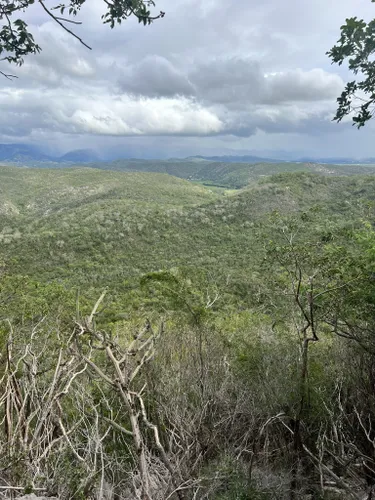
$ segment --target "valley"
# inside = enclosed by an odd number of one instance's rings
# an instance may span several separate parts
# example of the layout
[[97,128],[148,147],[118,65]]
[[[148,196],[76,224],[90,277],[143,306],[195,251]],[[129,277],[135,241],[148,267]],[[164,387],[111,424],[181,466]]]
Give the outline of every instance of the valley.
[[[208,273],[216,284],[222,286],[230,279],[229,295],[257,286],[250,277],[258,272],[266,241],[263,232],[272,228],[271,216],[277,211],[279,217],[287,217],[316,210],[324,224],[341,226],[358,224],[366,202],[371,203],[375,189],[375,177],[357,176],[354,167],[322,168],[318,166],[311,167],[312,173],[294,172],[295,166],[277,165],[241,167],[249,181],[245,187],[235,189],[233,183],[227,180],[228,189],[217,189],[163,173],[76,168],[45,170],[4,167],[0,170],[0,209],[2,214],[0,238],[4,268],[9,276],[26,275],[45,284],[62,283],[67,287],[87,287],[89,295],[99,293],[101,288],[108,286],[121,303],[130,303],[123,295],[129,286],[137,288],[141,276],[145,273],[173,269],[181,269],[199,283],[206,280]],[[221,182],[223,171],[231,169],[227,166],[218,168],[214,163],[211,174],[213,182]],[[239,307],[248,307],[249,291],[243,297],[235,296]],[[347,177],[336,175],[346,169]]]

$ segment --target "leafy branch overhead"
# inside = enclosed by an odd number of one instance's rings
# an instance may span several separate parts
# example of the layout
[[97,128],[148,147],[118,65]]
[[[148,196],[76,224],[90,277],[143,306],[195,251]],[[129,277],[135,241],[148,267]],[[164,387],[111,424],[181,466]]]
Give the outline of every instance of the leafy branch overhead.
[[355,17],[346,19],[346,23],[341,28],[341,36],[337,43],[327,54],[330,58],[333,64],[337,64],[340,66],[347,60],[349,70],[357,77],[352,81],[348,82],[344,90],[337,100],[338,106],[334,120],[340,122],[346,115],[353,114],[353,124],[359,128],[364,126],[374,115],[375,111],[375,18],[367,24],[364,20]]
[[[83,23],[74,20],[87,0],[72,0],[67,3],[61,3],[49,8],[44,0],[0,0],[0,19],[3,23],[0,32],[0,61],[5,61],[21,66],[24,61],[24,56],[41,52],[41,48],[37,43],[27,24],[22,18],[27,9],[34,4],[38,4],[45,14],[86,47],[91,49],[77,33],[72,29],[72,25],[79,25]],[[164,17],[165,13],[153,14],[151,10],[155,5],[154,0],[103,0],[103,13],[101,17],[104,24],[109,24],[111,28],[132,16],[145,25],[151,24],[154,20]],[[12,78],[16,76],[0,70],[0,74],[8,78]]]

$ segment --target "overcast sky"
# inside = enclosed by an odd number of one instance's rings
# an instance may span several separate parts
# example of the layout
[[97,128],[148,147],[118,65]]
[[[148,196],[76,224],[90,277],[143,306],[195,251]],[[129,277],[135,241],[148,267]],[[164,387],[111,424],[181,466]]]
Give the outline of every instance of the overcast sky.
[[[335,101],[349,76],[345,69],[332,66],[325,53],[337,40],[340,27],[346,17],[357,16],[369,20],[375,17],[375,5],[369,0],[205,0],[156,0],[157,8],[166,12],[166,17],[145,28],[130,19],[113,30],[101,24],[104,0],[87,0],[79,16],[83,23],[77,32],[94,49],[90,52],[48,20],[37,3],[30,7],[27,18],[43,51],[40,55],[27,58],[23,67],[12,69],[20,77],[14,81],[0,80],[0,142],[24,142],[42,145],[51,152],[63,153],[70,149],[91,148],[121,156],[155,157],[186,156],[192,154],[244,154],[251,151],[276,156],[286,153],[319,156],[375,156],[375,122],[358,131],[348,123],[338,124],[330,122],[335,110]],[[47,5],[55,5],[57,0],[47,0]]]

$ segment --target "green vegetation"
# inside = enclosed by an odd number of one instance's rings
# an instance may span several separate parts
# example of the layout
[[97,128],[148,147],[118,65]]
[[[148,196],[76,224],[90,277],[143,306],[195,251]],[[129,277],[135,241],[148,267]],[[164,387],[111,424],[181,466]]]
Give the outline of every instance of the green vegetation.
[[[375,175],[360,175],[373,167],[278,164],[257,165],[192,162],[192,166],[175,164],[182,178],[189,168],[196,168],[193,182],[163,173],[160,161],[153,172],[124,172],[90,168],[44,169],[0,167],[0,289],[1,415],[0,478],[13,486],[44,489],[63,498],[104,498],[104,489],[113,488],[115,498],[136,498],[135,490],[145,499],[319,499],[361,498],[374,488],[373,420],[375,416],[373,369],[375,315],[374,248]],[[238,189],[212,189],[197,182],[211,181]]]
[[[10,276],[28,276],[48,286],[56,283],[67,288],[84,287],[92,301],[101,288],[109,286],[117,307],[124,308],[138,303],[145,307],[145,298],[139,286],[139,277],[146,273],[173,268],[199,282],[210,282],[224,285],[230,276],[231,295],[235,289],[238,307],[246,307],[256,285],[250,276],[257,273],[264,245],[259,233],[268,222],[269,214],[276,210],[285,215],[299,210],[307,211],[312,207],[319,211],[321,218],[335,219],[331,224],[349,223],[364,212],[363,199],[371,199],[374,188],[374,178],[358,177],[353,178],[314,176],[307,174],[284,175],[264,179],[235,194],[220,194],[209,189],[166,175],[154,174],[105,172],[89,169],[44,170],[3,168],[0,173],[2,189],[1,210],[3,214],[0,238],[5,269]],[[133,296],[129,302],[128,294],[137,294],[138,302]]]
[[373,117],[375,110],[375,86],[374,82],[375,74],[375,66],[374,62],[375,46],[374,32],[375,28],[375,18],[366,24],[365,20],[355,17],[346,19],[346,23],[341,27],[341,35],[336,45],[327,53],[334,64],[342,65],[347,60],[349,69],[353,74],[355,79],[347,83],[345,89],[337,100],[338,104],[338,108],[334,120],[339,122],[346,116],[353,113],[353,124],[359,128],[363,126]]

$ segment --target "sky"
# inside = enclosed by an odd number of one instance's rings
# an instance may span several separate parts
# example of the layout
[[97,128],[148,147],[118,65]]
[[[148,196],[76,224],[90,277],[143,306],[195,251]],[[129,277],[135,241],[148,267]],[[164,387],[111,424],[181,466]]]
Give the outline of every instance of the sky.
[[[332,66],[326,54],[339,37],[340,27],[347,17],[357,16],[368,21],[375,17],[375,4],[368,0],[234,0],[156,0],[155,12],[166,11],[165,17],[146,27],[130,19],[113,29],[102,24],[101,16],[105,11],[105,0],[87,0],[78,17],[83,26],[71,26],[93,50],[88,50],[51,21],[36,1],[24,15],[36,41],[43,49],[39,55],[27,57],[22,68],[6,68],[2,62],[1,69],[15,73],[19,78],[12,81],[0,78],[0,143],[22,142],[39,145],[52,154],[62,154],[71,149],[91,148],[104,157],[183,157],[191,155],[256,154],[279,157],[308,155],[318,157],[348,156],[357,158],[375,156],[375,121],[358,131],[349,121],[339,124],[332,122],[338,96],[351,76],[344,67]],[[46,5],[53,7],[57,0],[46,0]]]

